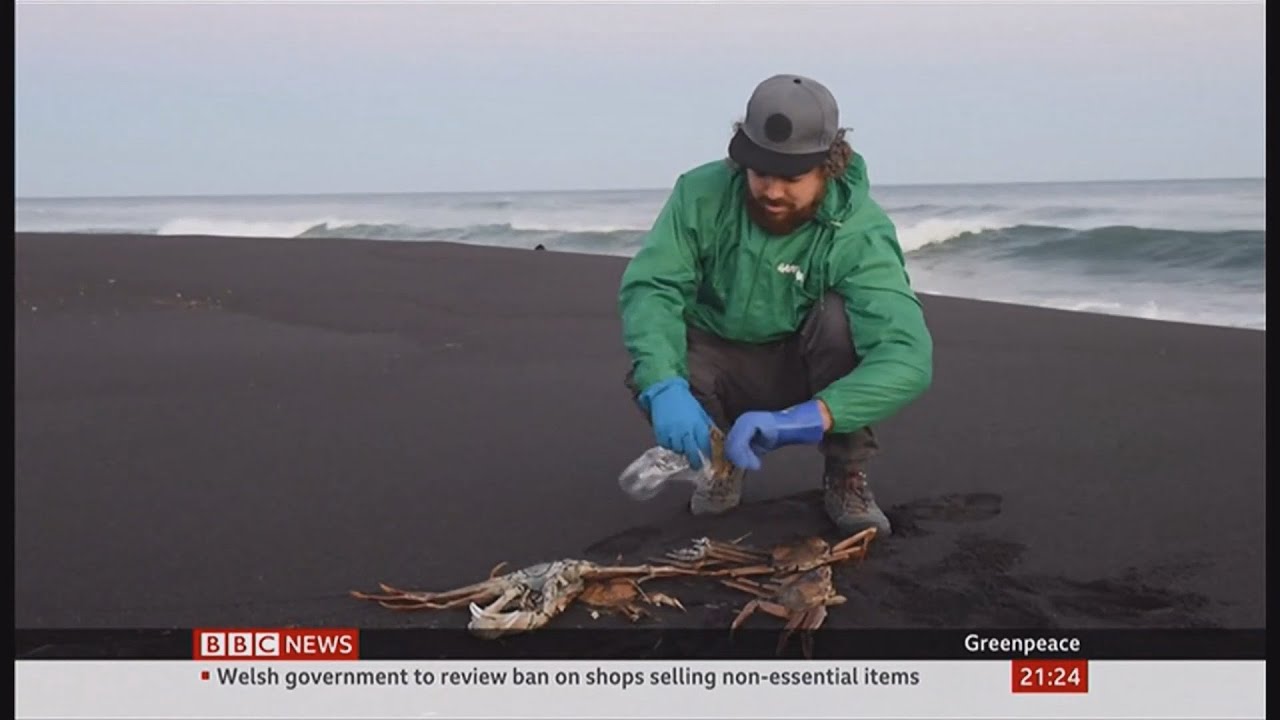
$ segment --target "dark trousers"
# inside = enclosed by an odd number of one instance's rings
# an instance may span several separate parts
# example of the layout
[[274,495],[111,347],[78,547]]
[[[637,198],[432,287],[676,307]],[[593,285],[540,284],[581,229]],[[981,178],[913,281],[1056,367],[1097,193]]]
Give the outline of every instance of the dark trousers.
[[[826,293],[812,308],[796,333],[779,341],[761,345],[733,342],[692,327],[687,330],[687,364],[691,391],[720,428],[726,433],[740,415],[749,411],[777,411],[812,399],[816,393],[853,370],[859,361],[854,348],[843,297],[835,293]],[[872,427],[865,427],[854,432],[826,435],[819,447],[825,458],[825,473],[833,478],[863,471],[866,463],[879,449]],[[625,381],[634,399],[640,393],[629,372]]]

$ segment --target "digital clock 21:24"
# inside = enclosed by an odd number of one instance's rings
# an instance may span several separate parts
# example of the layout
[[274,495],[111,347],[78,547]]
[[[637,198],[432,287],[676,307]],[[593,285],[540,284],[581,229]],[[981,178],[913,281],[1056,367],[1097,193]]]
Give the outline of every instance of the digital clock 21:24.
[[1016,693],[1088,693],[1088,666],[1086,660],[1073,660],[1045,659],[1029,660],[1013,660],[1012,667],[1012,691]]

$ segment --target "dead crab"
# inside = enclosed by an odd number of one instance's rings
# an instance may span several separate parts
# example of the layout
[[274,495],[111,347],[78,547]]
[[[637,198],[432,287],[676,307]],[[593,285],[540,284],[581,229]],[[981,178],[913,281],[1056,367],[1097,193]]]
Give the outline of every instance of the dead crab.
[[[472,616],[467,628],[477,636],[488,639],[541,628],[584,594],[597,607],[616,609],[633,618],[638,617],[636,601],[681,607],[676,599],[660,594],[644,594],[638,583],[651,578],[695,574],[686,568],[657,565],[617,566],[600,565],[586,560],[566,559],[531,566],[501,575],[496,574],[505,563],[493,568],[488,580],[452,590],[439,592],[408,591],[381,584],[382,593],[376,594],[351,591],[353,597],[376,601],[385,607],[399,610],[446,609],[468,605]],[[625,588],[626,581],[630,581],[630,592]]]
[[821,565],[804,572],[788,576],[780,582],[761,583],[741,578],[722,579],[725,585],[758,596],[743,607],[731,625],[731,633],[758,609],[786,621],[785,627],[777,646],[777,653],[781,653],[790,635],[797,629],[802,629],[802,649],[806,658],[812,658],[812,631],[821,626],[827,615],[827,607],[844,603],[847,599],[836,591],[832,582],[832,568],[828,565]]
[[715,541],[705,537],[697,539],[689,547],[669,552],[661,560],[699,573],[735,577],[770,574],[781,575],[805,572],[817,568],[864,557],[877,531],[874,527],[859,532],[832,545],[818,537],[808,537],[777,545],[768,551],[740,544],[746,535],[730,542]]
[[684,568],[700,574],[713,575],[733,574],[740,568],[759,565],[764,557],[759,550],[750,546],[741,545],[741,541],[748,536],[744,535],[732,541],[720,541],[705,537],[695,539],[689,546],[669,551],[661,558],[651,558],[655,562],[661,562]]
[[812,536],[775,546],[766,556],[772,573],[801,573],[821,567],[864,558],[871,542],[877,533],[876,528],[870,527],[831,545],[821,538]]
[[579,598],[580,602],[591,608],[594,617],[599,610],[619,613],[634,621],[651,614],[642,604],[670,606],[685,610],[679,600],[663,593],[646,593],[640,586],[642,581],[632,577],[616,577],[603,580],[596,580],[588,582]]

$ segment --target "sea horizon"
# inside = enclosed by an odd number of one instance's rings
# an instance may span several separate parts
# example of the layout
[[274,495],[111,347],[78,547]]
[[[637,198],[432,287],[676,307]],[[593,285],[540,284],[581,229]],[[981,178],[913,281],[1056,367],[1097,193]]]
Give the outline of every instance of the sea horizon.
[[[662,186],[622,186],[593,188],[535,189],[404,190],[365,190],[306,192],[260,192],[176,193],[156,194],[148,193],[72,195],[15,195],[16,201],[49,200],[216,199],[302,197],[363,197],[386,196],[454,196],[508,194],[518,195],[623,193],[642,192],[669,192],[672,185]],[[1132,178],[1100,179],[956,181],[879,183],[871,181],[874,189],[918,188],[1037,186],[1082,185],[1169,184],[1200,182],[1266,182],[1265,176],[1231,176]]]
[[[1072,310],[1265,330],[1266,179],[1245,177],[1136,180],[873,184],[872,196],[894,223],[913,287],[925,293]],[[265,238],[336,238],[412,242],[444,242],[630,257],[642,246],[670,188],[581,190],[316,193],[15,198],[15,231],[168,236],[227,236]]]

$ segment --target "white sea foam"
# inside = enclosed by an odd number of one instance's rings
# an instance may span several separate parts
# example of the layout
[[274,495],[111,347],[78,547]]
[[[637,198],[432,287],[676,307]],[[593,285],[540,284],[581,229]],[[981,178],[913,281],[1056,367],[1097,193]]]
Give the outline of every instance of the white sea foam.
[[567,233],[602,233],[625,232],[646,232],[651,226],[638,223],[587,222],[575,221],[546,221],[542,222],[521,220],[517,219],[510,223],[511,229],[515,231]]
[[966,233],[975,233],[1009,227],[1014,224],[997,218],[979,218],[950,219],[930,218],[908,224],[901,224],[898,229],[899,243],[903,251],[907,253],[957,238]]
[[1105,298],[1050,298],[1036,302],[1038,306],[1072,311],[1205,325],[1226,326],[1266,330],[1265,312],[1258,312],[1239,304],[1235,307],[1223,302],[1218,308],[1208,303],[1196,305],[1190,302],[1175,306],[1171,303],[1165,303],[1149,300],[1127,303]]
[[334,228],[349,227],[361,224],[378,224],[378,221],[366,221],[331,218],[319,218],[295,220],[237,220],[220,218],[183,217],[167,221],[156,230],[157,235],[199,235],[290,238],[298,236],[310,229],[319,226]]

